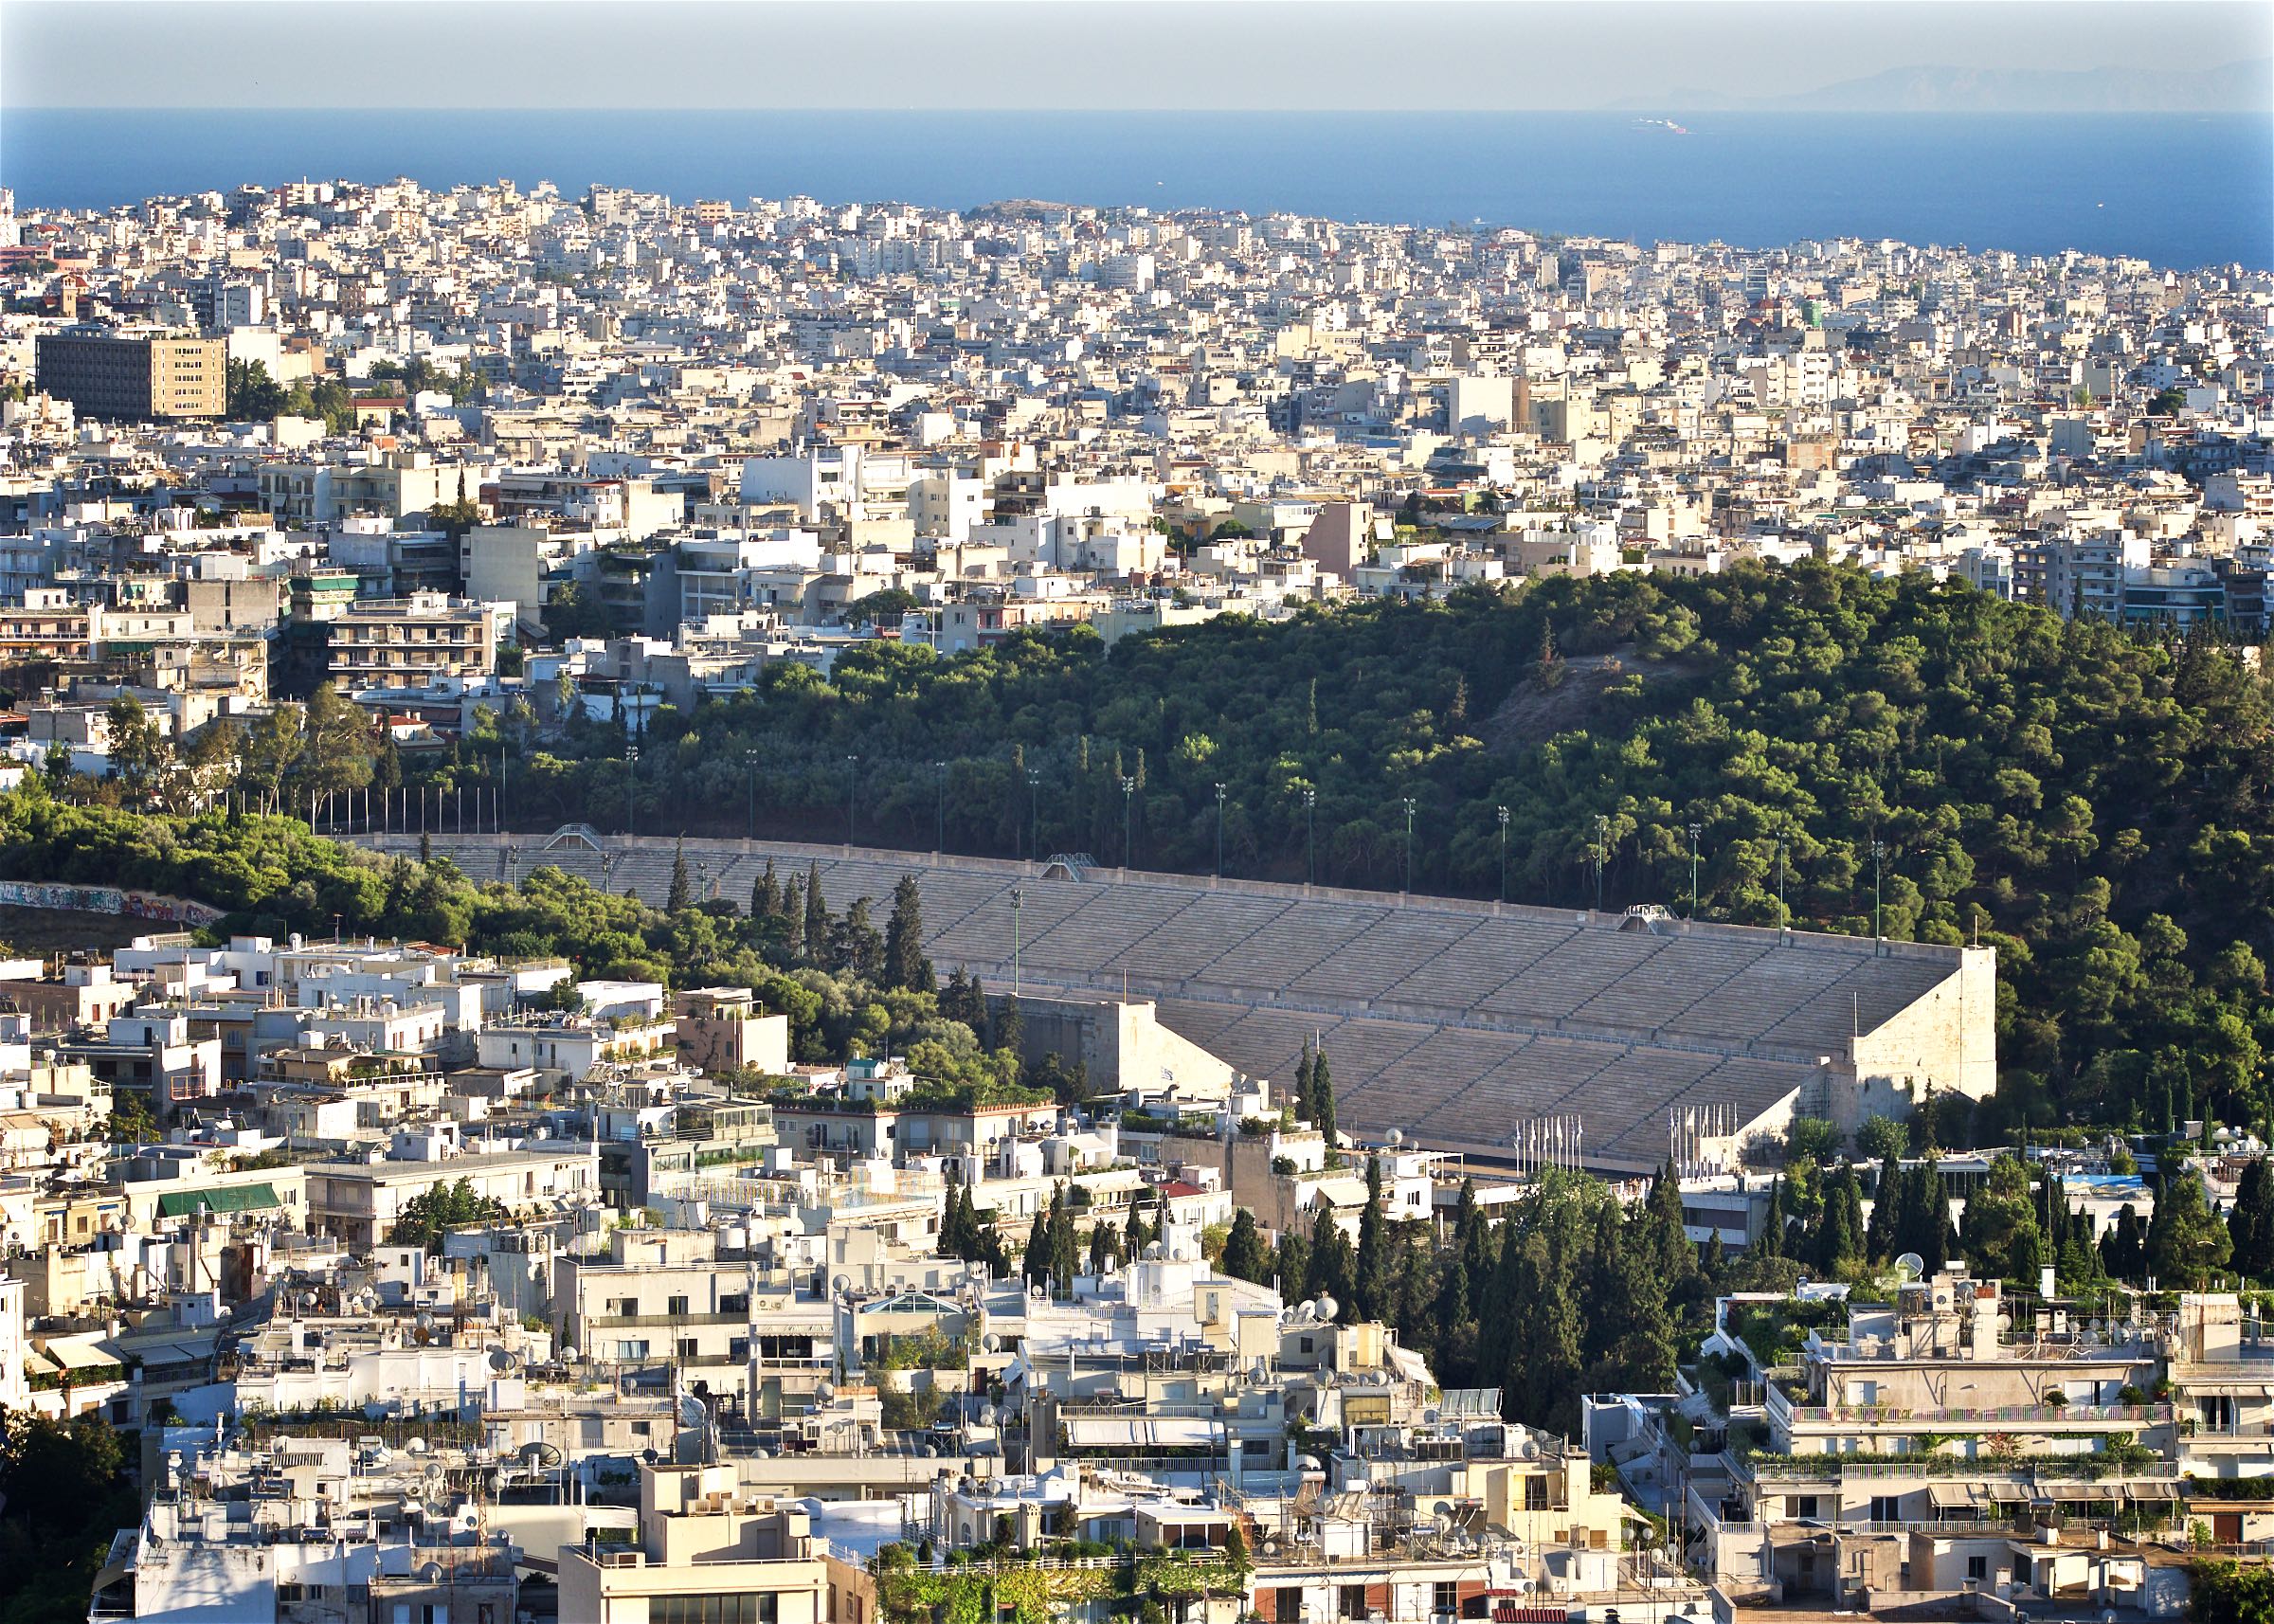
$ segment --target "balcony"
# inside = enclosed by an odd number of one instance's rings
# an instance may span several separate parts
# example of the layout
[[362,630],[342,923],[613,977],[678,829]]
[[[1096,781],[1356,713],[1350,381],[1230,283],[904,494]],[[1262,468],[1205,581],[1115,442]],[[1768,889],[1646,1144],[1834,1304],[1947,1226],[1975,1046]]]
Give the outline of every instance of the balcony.
[[2173,1404],[2119,1404],[2017,1405],[1979,1408],[1868,1404],[1815,1406],[1796,1404],[1780,1384],[1770,1383],[1765,1406],[1771,1423],[1791,1430],[1846,1426],[1909,1433],[1983,1430],[2007,1431],[2097,1431],[2115,1426],[2148,1427],[2169,1424],[2175,1416]]

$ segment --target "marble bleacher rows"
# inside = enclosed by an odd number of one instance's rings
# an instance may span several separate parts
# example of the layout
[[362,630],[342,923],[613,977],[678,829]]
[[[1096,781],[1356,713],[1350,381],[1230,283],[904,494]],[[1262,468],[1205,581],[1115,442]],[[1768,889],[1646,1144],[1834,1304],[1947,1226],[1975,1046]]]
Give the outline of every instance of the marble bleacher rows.
[[[1080,883],[992,870],[932,867],[922,858],[776,850],[778,876],[817,869],[833,911],[865,894],[881,928],[894,883],[912,873],[924,891],[928,947],[941,974],[958,966],[1007,980],[1011,943],[1010,886],[1021,885],[1021,961],[1033,984],[1110,991],[1126,973],[1131,993],[1157,996],[1164,1022],[1249,1074],[1285,1078],[1308,1034],[1323,1033],[1351,1128],[1401,1127],[1474,1144],[1502,1144],[1520,1117],[1556,1110],[1582,1111],[1594,1144],[1662,1145],[1665,1107],[1685,1096],[1763,1107],[1808,1076],[1802,1051],[1842,1047],[1858,1019],[1868,1028],[1931,989],[1956,967],[1941,960],[1872,957],[1868,944],[1818,944],[1790,952],[1769,934],[1661,934],[1538,908],[1492,914],[1388,898],[1378,903],[1279,893],[1212,892],[1188,882],[1094,871]],[[668,890],[674,846],[655,839],[620,854],[519,847],[507,866],[487,847],[461,854],[478,880],[549,864],[658,903]],[[707,862],[706,890],[744,907],[768,854],[689,845],[689,866]]]

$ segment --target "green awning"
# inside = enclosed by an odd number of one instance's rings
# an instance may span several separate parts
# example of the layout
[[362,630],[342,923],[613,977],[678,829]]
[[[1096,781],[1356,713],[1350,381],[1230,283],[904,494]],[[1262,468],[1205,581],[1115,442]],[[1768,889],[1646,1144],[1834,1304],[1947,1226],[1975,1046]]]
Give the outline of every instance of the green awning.
[[201,1205],[215,1216],[281,1207],[283,1203],[269,1182],[166,1194],[159,1198],[157,1216],[165,1219],[195,1216]]

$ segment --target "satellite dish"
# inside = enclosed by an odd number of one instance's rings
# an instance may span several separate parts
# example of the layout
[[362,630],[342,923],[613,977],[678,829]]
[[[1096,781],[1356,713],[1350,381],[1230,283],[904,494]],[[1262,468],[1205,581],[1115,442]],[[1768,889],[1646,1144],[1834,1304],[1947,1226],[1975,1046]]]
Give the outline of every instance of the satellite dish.
[[492,1350],[487,1357],[487,1362],[494,1373],[500,1375],[508,1374],[514,1366],[515,1362],[514,1355],[505,1349],[500,1348]]
[[984,1352],[992,1354],[1001,1351],[1001,1339],[996,1333],[988,1332],[982,1338],[982,1345]]
[[1394,1128],[1387,1134],[1387,1144],[1393,1149],[1397,1148],[1402,1145],[1404,1138],[1402,1129]]
[[1917,1253],[1905,1252],[1895,1260],[1895,1270],[1904,1280],[1913,1281],[1922,1278],[1925,1271],[1924,1261]]
[[533,1467],[546,1468],[560,1466],[563,1459],[562,1451],[554,1444],[541,1439],[532,1441],[524,1445],[519,1452],[520,1457]]
[[835,1292],[840,1295],[849,1291],[851,1285],[848,1275],[839,1274],[833,1280],[833,1289]]
[[815,1398],[817,1404],[826,1407],[833,1404],[836,1396],[833,1385],[827,1381],[822,1381],[815,1388]]
[[1332,1321],[1336,1316],[1340,1307],[1331,1296],[1322,1294],[1316,1301],[1315,1308],[1318,1319],[1323,1322]]

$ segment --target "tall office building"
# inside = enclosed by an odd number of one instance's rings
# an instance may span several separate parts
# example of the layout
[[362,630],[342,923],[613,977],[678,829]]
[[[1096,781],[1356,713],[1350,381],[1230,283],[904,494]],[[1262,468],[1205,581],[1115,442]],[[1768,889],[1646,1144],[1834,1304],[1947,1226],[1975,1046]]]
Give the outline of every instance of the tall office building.
[[107,420],[154,421],[222,416],[226,408],[226,341],[153,331],[130,332],[85,325],[38,339],[38,387],[49,395],[69,401],[81,415]]

